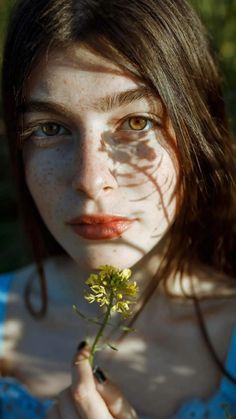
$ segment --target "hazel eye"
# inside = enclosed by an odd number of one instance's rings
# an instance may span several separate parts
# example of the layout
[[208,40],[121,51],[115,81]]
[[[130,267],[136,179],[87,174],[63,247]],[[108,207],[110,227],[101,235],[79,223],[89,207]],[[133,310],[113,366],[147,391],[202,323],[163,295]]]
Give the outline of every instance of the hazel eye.
[[134,116],[136,117],[129,118],[128,123],[130,128],[133,130],[139,131],[145,129],[147,127],[148,119],[140,116]]
[[33,137],[38,138],[43,138],[61,136],[65,136],[70,135],[70,131],[60,124],[53,122],[49,122],[51,121],[43,123],[34,130]]
[[121,125],[119,129],[120,131],[124,131],[132,133],[137,132],[145,132],[154,128],[155,126],[160,125],[160,120],[152,115],[152,116],[137,115],[133,115],[125,119],[123,123]]
[[61,128],[60,125],[59,125],[55,123],[47,123],[41,126],[42,133],[48,136],[53,136],[59,134]]

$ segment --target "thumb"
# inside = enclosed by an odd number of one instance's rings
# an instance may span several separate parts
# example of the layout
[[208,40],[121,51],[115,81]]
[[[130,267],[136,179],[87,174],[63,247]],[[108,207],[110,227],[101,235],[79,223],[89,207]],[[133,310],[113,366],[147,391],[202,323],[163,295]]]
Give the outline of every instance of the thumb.
[[[81,418],[85,419],[111,419],[111,416],[105,402],[97,391],[96,388],[94,376],[89,362],[90,349],[87,344],[83,341],[83,348],[78,351],[75,355],[72,364],[72,380],[71,393],[74,403],[76,410]],[[65,415],[65,419],[66,418],[71,416]]]

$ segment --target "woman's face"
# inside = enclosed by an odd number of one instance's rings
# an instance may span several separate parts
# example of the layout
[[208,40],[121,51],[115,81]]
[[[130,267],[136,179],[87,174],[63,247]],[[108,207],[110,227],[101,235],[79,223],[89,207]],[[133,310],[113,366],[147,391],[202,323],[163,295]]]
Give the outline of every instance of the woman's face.
[[31,75],[27,83],[25,92],[26,102],[22,107],[23,135],[23,153],[27,185],[42,217],[50,232],[71,257],[82,267],[93,269],[102,264],[111,264],[121,267],[131,267],[138,262],[160,242],[173,221],[176,205],[176,189],[178,170],[173,148],[167,140],[174,133],[170,122],[168,123],[160,100],[152,94],[145,84],[109,61],[80,46],[74,46],[67,50],[55,50],[45,57]]

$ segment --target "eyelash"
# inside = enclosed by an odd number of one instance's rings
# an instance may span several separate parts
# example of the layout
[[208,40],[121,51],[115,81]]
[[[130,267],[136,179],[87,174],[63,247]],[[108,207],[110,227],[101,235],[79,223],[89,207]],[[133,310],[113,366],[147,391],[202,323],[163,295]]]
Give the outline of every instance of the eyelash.
[[[32,138],[39,143],[45,142],[45,139],[50,139],[52,140],[59,137],[64,137],[67,135],[71,135],[71,131],[68,128],[61,124],[52,120],[48,121],[43,121],[22,131],[20,134],[20,141],[21,145],[28,139]],[[152,114],[144,114],[146,115],[139,114],[130,116],[127,118],[123,119],[119,125],[118,130],[120,132],[124,131],[125,132],[130,131],[134,134],[144,133],[150,130],[155,128],[157,126],[161,127],[161,119],[156,116]],[[60,130],[62,129],[68,132],[66,134],[62,134],[58,133],[54,135],[49,135],[43,134],[45,135],[39,136],[35,135],[37,131],[48,125],[53,125],[57,126]],[[148,128],[144,127],[143,129],[139,129],[125,128],[119,128],[126,123],[129,124],[132,119],[137,119],[139,118],[145,120],[147,124],[150,123],[154,125]]]
[[61,124],[52,120],[47,120],[36,124],[36,125],[33,124],[27,128],[20,131],[19,135],[20,139],[20,145],[22,146],[25,142],[26,141],[32,138],[32,139],[36,140],[39,145],[43,145],[44,142],[45,144],[45,139],[50,139],[48,138],[54,139],[56,137],[60,136],[64,138],[65,134],[58,134],[50,136],[51,135],[37,136],[35,135],[37,131],[41,129],[41,131],[44,126],[54,125],[58,126],[61,130],[61,128],[67,131],[66,135],[70,135],[70,129]]

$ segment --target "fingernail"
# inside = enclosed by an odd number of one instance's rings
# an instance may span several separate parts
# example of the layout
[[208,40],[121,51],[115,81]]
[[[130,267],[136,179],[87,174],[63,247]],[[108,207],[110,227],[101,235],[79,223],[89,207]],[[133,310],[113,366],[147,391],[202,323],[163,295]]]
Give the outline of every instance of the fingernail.
[[103,384],[106,380],[106,377],[102,370],[97,366],[95,366],[93,370],[93,373],[99,383]]
[[86,341],[82,341],[82,343],[81,341],[77,347],[77,350],[78,352],[83,349],[86,345],[87,344]]

